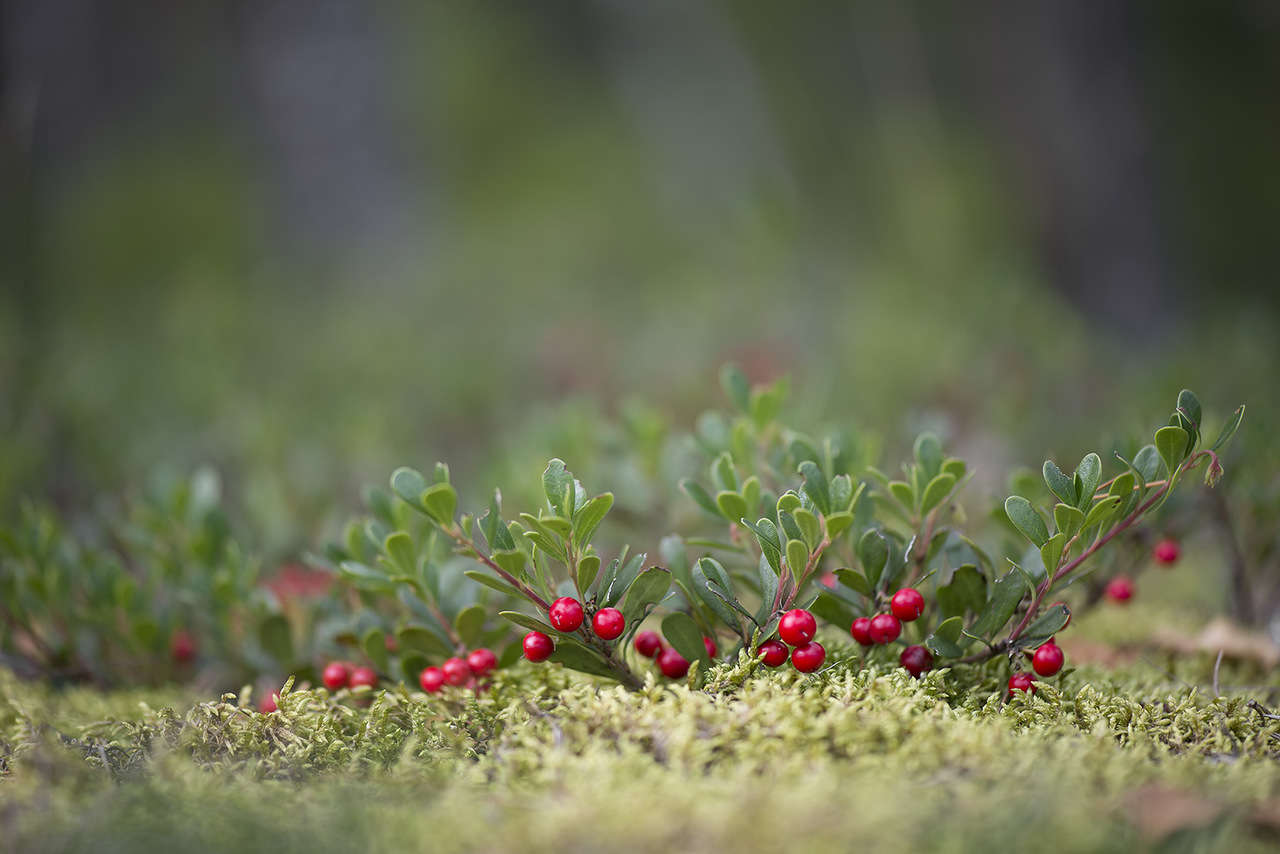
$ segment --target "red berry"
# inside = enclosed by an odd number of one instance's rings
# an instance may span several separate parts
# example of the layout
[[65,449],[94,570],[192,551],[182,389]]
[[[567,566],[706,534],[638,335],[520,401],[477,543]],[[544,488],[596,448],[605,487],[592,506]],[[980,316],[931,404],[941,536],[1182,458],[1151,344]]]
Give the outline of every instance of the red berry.
[[904,622],[910,622],[920,617],[924,610],[925,602],[923,595],[917,590],[913,588],[903,588],[896,592],[891,600],[891,609],[894,615]]
[[560,597],[553,602],[549,610],[549,619],[552,626],[558,631],[567,633],[577,631],[584,622],[584,613],[581,603],[569,597]]
[[780,621],[778,628],[779,635],[784,642],[792,646],[802,646],[810,642],[816,633],[817,625],[814,616],[805,609],[793,609],[784,614]]
[[496,655],[490,650],[486,648],[479,648],[469,653],[466,660],[469,669],[476,677],[481,677],[496,669],[498,663]]
[[472,677],[471,671],[465,660],[459,657],[450,657],[442,666],[445,683],[454,686],[462,686]]
[[914,677],[918,678],[925,672],[932,669],[934,659],[928,649],[920,645],[912,645],[904,649],[900,656],[900,665]]
[[440,691],[445,681],[445,677],[443,671],[438,667],[432,667],[424,668],[420,674],[419,679],[420,685],[425,692],[430,693],[435,693]]
[[1065,658],[1061,648],[1051,641],[1037,648],[1032,659],[1032,667],[1039,676],[1046,677],[1052,676],[1059,672],[1063,666]]
[[826,572],[821,579],[822,584],[829,589],[834,589],[837,585],[838,581],[837,578],[833,572]]
[[372,687],[376,686],[378,679],[376,672],[371,668],[366,666],[362,666],[354,669],[351,673],[349,681],[349,686],[354,689],[361,686]]
[[867,617],[860,617],[853,621],[850,632],[855,641],[864,647],[871,647],[875,642],[872,638],[870,632],[871,619]]
[[1161,564],[1170,565],[1176,562],[1180,555],[1180,547],[1178,542],[1172,539],[1164,539],[1157,544],[1154,549],[1154,557],[1157,562]]
[[868,630],[869,635],[872,641],[877,644],[887,644],[898,638],[902,628],[900,620],[892,614],[880,614],[871,618]]
[[687,674],[691,664],[673,648],[665,648],[658,656],[657,661],[659,668],[664,675],[672,679],[682,678]]
[[718,652],[718,648],[713,638],[704,636],[703,641],[704,646],[710,659],[715,659]]
[[1008,681],[1008,687],[1007,698],[1011,698],[1015,690],[1032,693],[1036,690],[1033,678],[1030,674],[1020,672],[1012,675]]
[[322,680],[325,687],[332,691],[339,690],[347,685],[350,677],[350,671],[347,665],[341,662],[332,662],[325,667],[322,673]]
[[553,652],[555,647],[550,637],[539,631],[533,631],[526,634],[522,643],[524,657],[531,662],[541,662],[547,659]]
[[662,642],[660,636],[654,631],[645,630],[640,632],[635,636],[634,643],[635,648],[640,655],[649,658],[655,657],[662,650]]
[[826,654],[824,647],[820,643],[811,641],[795,648],[791,654],[791,660],[794,667],[800,672],[809,673],[819,669],[825,660]]
[[187,664],[195,657],[195,641],[186,630],[180,629],[173,634],[171,641],[171,653],[174,660],[180,664]]
[[788,660],[788,649],[784,644],[776,640],[769,640],[759,645],[757,654],[762,658],[764,664],[770,667],[778,667]]
[[277,711],[278,707],[278,694],[272,693],[263,698],[259,703],[259,711],[263,714],[268,714]]
[[1111,580],[1106,587],[1106,594],[1109,599],[1118,603],[1126,603],[1133,597],[1135,590],[1132,580],[1125,576],[1120,576]]
[[625,628],[625,619],[621,611],[612,607],[599,610],[593,618],[592,623],[593,630],[597,636],[604,640],[612,640],[620,636]]

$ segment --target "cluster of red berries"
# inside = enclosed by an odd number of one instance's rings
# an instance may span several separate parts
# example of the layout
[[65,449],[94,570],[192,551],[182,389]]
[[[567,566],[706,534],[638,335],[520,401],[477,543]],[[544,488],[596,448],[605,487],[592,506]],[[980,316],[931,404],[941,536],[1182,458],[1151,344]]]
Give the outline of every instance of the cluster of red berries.
[[[792,664],[799,672],[808,673],[818,670],[825,662],[826,654],[825,648],[813,639],[817,629],[817,623],[812,613],[803,609],[793,609],[783,615],[778,626],[779,640],[769,640],[759,645],[757,653],[766,666],[779,667],[790,658]],[[788,651],[788,645],[794,647]]]
[[[1050,640],[1038,647],[1031,656],[1032,668],[1037,675],[1046,678],[1057,674],[1062,668],[1065,662],[1065,654],[1051,637]],[[1035,689],[1034,677],[1030,673],[1019,672],[1013,674],[1008,681],[1008,689],[1006,698],[1012,697],[1014,691],[1020,691],[1034,693]]]
[[440,667],[430,666],[422,670],[419,676],[419,683],[423,691],[430,693],[437,693],[446,685],[457,687],[465,686],[486,676],[498,667],[497,656],[488,648],[479,648],[469,652],[466,657],[450,657]]
[[344,687],[355,688],[363,686],[372,688],[378,684],[378,677],[375,671],[370,667],[364,666],[352,667],[344,662],[331,662],[324,669],[322,673],[322,683],[331,691],[336,691]]
[[[890,613],[883,613],[870,617],[861,617],[854,620],[850,628],[850,632],[855,641],[864,647],[889,644],[896,640],[902,633],[902,623],[915,621],[923,614],[925,603],[923,595],[915,588],[902,588],[894,594],[890,602]],[[921,645],[910,645],[904,649],[899,658],[900,663],[914,678],[933,668],[933,657],[929,650]]]
[[[574,632],[581,628],[585,620],[585,612],[581,603],[570,597],[561,597],[552,602],[548,610],[548,617],[551,624],[557,631],[565,633]],[[592,618],[592,631],[600,638],[607,641],[620,637],[625,632],[626,620],[621,611],[610,606],[598,610]],[[531,630],[523,639],[523,651],[525,658],[532,662],[545,661],[554,652],[555,644],[545,632]]]
[[[671,679],[680,679],[686,677],[691,663],[672,647],[665,645],[657,632],[646,630],[638,633],[633,642],[634,649],[644,657],[653,659],[664,676]],[[718,648],[713,638],[703,636],[702,640],[709,658],[714,659],[718,653]]]

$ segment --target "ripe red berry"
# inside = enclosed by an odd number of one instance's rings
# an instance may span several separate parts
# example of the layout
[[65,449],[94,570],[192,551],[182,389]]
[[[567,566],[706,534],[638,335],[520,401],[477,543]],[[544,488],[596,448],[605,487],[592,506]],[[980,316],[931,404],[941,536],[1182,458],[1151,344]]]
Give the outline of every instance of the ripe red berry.
[[173,634],[171,641],[171,653],[174,661],[180,664],[187,664],[195,657],[195,642],[191,635],[184,629],[180,629]]
[[853,621],[850,632],[855,641],[864,647],[870,647],[876,643],[872,638],[870,632],[871,619],[867,617],[859,617]]
[[332,662],[324,668],[322,675],[322,680],[325,687],[332,691],[339,690],[347,685],[350,677],[350,671],[347,665],[341,662]]
[[469,669],[476,677],[481,677],[496,669],[498,663],[496,655],[490,650],[486,648],[478,648],[469,653],[466,660]]
[[760,644],[758,648],[758,654],[762,659],[764,664],[770,667],[776,667],[780,666],[788,660],[788,648],[778,640],[770,640]]
[[904,622],[910,622],[920,617],[924,610],[925,602],[923,595],[917,590],[913,588],[903,588],[896,592],[891,600],[891,609],[894,615]]
[[678,679],[686,676],[690,667],[690,663],[674,649],[667,647],[658,656],[657,661],[660,671],[669,678]]
[[1061,648],[1051,641],[1037,648],[1032,658],[1032,667],[1037,674],[1042,677],[1050,677],[1059,672],[1063,666],[1065,658]]
[[264,697],[259,703],[259,711],[263,714],[268,714],[278,710],[278,694],[273,692]]
[[802,646],[812,641],[817,629],[816,620],[811,613],[803,609],[794,609],[785,613],[781,619],[778,628],[779,635],[784,642],[792,646]]
[[933,658],[928,649],[921,645],[912,645],[904,649],[900,656],[900,665],[914,677],[918,678],[925,672],[933,668]]
[[791,654],[791,660],[794,667],[800,672],[809,673],[819,669],[825,660],[826,654],[825,649],[820,643],[812,641],[795,648]]
[[422,670],[419,677],[420,686],[426,693],[435,693],[440,691],[445,681],[445,677],[443,671],[438,667],[431,666]]
[[1133,597],[1135,590],[1132,580],[1125,576],[1120,576],[1111,580],[1108,584],[1105,591],[1108,598],[1114,602],[1123,604],[1126,603]]
[[1032,675],[1023,672],[1019,672],[1012,675],[1008,681],[1008,690],[1006,699],[1011,698],[1015,690],[1033,693],[1036,689]]
[[625,628],[625,619],[621,611],[612,607],[599,610],[593,618],[592,623],[593,630],[597,636],[604,640],[612,640],[620,636]]
[[454,686],[462,686],[472,677],[471,671],[465,660],[459,657],[450,657],[442,666],[445,683]]
[[524,657],[531,662],[543,662],[553,653],[555,647],[550,637],[539,631],[531,631],[525,635],[522,644]]
[[869,635],[872,641],[877,644],[887,644],[897,639],[900,635],[902,626],[900,620],[892,614],[879,614],[871,618],[868,630]]
[[1161,564],[1170,565],[1176,562],[1180,555],[1180,546],[1178,542],[1172,539],[1166,538],[1158,543],[1155,547],[1153,552],[1155,560]]
[[703,641],[704,646],[710,659],[715,659],[718,652],[718,648],[713,638],[704,636]]
[[829,589],[833,589],[838,585],[838,580],[833,572],[828,571],[823,576],[821,580],[822,585]]
[[635,636],[634,645],[637,652],[644,657],[651,658],[655,657],[662,649],[662,642],[660,636],[655,631],[645,630],[640,632]]
[[361,666],[352,670],[349,681],[349,686],[354,689],[361,686],[372,687],[376,686],[378,679],[376,672],[372,668],[365,666]]
[[577,631],[584,622],[584,613],[581,603],[569,597],[560,597],[553,602],[549,610],[549,619],[552,626],[558,631],[567,633]]

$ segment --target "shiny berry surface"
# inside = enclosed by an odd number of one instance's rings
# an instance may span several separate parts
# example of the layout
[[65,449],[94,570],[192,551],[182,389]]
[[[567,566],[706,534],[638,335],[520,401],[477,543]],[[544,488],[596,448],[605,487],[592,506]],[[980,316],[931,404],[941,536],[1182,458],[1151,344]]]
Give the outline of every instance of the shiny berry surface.
[[1020,672],[1012,675],[1008,681],[1008,690],[1007,697],[1012,697],[1014,691],[1021,691],[1034,693],[1035,687],[1033,677],[1029,674]]
[[465,660],[459,657],[452,657],[445,661],[441,668],[447,685],[461,686],[471,679],[472,675],[471,671]]
[[903,650],[899,659],[901,666],[905,669],[914,677],[919,677],[933,667],[933,658],[928,649],[921,645],[912,645]]
[[903,588],[895,593],[891,600],[891,609],[894,615],[904,622],[910,622],[919,618],[923,612],[925,604],[924,596],[917,590],[913,588]]
[[339,662],[332,662],[323,669],[322,676],[322,683],[331,691],[335,691],[345,687],[348,683],[350,676],[350,671],[346,664]]
[[423,691],[430,693],[435,693],[441,690],[445,681],[444,672],[438,667],[431,666],[422,670],[419,676],[419,683]]
[[543,662],[554,652],[554,644],[548,635],[539,631],[533,631],[526,634],[522,642],[523,653],[525,658],[532,662]]
[[782,641],[793,647],[801,646],[810,642],[816,633],[817,625],[815,618],[811,613],[803,609],[794,609],[785,613],[779,623],[778,632]]
[[811,641],[794,649],[791,654],[791,660],[794,667],[801,672],[810,673],[819,669],[825,661],[826,655],[825,648],[819,643]]
[[850,631],[851,635],[856,642],[864,647],[869,647],[875,644],[870,632],[871,618],[867,617],[859,617],[853,621]]
[[490,650],[486,648],[478,648],[469,653],[466,660],[470,670],[477,677],[486,675],[497,668],[497,656]]
[[634,641],[634,647],[639,654],[647,658],[653,658],[659,653],[663,646],[661,638],[656,631],[644,630],[636,634]]
[[1065,659],[1063,651],[1054,642],[1049,642],[1040,646],[1035,652],[1032,658],[1032,668],[1039,676],[1046,677],[1052,676],[1058,673],[1064,665]]
[[686,676],[690,667],[690,663],[674,649],[667,647],[658,655],[657,662],[660,670],[667,678],[678,679]]
[[376,672],[371,668],[366,666],[362,666],[354,669],[351,673],[349,682],[349,686],[352,688],[363,686],[368,687],[372,687],[376,686],[378,679]]
[[761,658],[764,664],[770,667],[779,667],[787,661],[789,656],[789,652],[786,646],[782,642],[775,640],[770,640],[760,644],[758,650],[758,654]]
[[584,611],[582,605],[574,599],[569,597],[561,597],[553,602],[549,610],[549,621],[556,630],[562,632],[573,632],[580,628],[584,620]]
[[625,619],[621,611],[615,608],[605,608],[598,611],[593,617],[592,626],[594,633],[603,640],[613,640],[620,636],[625,628]]
[[871,618],[868,630],[871,640],[877,644],[887,644],[897,639],[901,633],[902,626],[900,620],[892,614],[880,614]]
[[715,659],[718,653],[718,648],[714,638],[703,636],[703,644],[709,658],[711,659]]

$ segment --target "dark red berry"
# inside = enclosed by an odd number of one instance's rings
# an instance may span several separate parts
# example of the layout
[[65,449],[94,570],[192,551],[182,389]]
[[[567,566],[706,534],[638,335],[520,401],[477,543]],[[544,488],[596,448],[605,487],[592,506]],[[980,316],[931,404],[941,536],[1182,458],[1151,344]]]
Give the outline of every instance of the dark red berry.
[[593,630],[597,636],[604,640],[612,640],[620,636],[625,628],[625,619],[621,611],[615,608],[605,608],[598,611],[593,618],[592,623]]
[[584,622],[584,613],[581,603],[569,597],[560,597],[553,602],[549,610],[549,619],[552,626],[558,631],[567,633],[577,631]]
[[459,657],[450,657],[441,667],[446,684],[454,686],[460,686],[466,684],[472,676],[471,671],[465,660]]
[[795,648],[791,654],[791,660],[794,667],[800,672],[809,673],[819,669],[825,660],[826,654],[825,649],[820,643],[812,641]]
[[278,694],[273,692],[264,697],[259,703],[259,711],[263,714],[268,714],[277,711],[278,707]]
[[1033,678],[1030,674],[1023,672],[1019,672],[1012,675],[1008,681],[1008,687],[1007,698],[1012,697],[1014,690],[1033,693],[1036,690]]
[[553,653],[555,647],[550,637],[539,631],[533,631],[526,634],[522,643],[524,657],[531,662],[543,662]]
[[868,630],[869,635],[872,641],[877,644],[887,644],[897,639],[900,635],[902,626],[900,620],[892,614],[880,614],[871,618]]
[[934,659],[928,649],[921,645],[910,645],[900,655],[900,665],[914,677],[918,678],[925,672],[932,669]]
[[691,664],[673,648],[665,648],[658,656],[657,661],[660,671],[669,678],[678,679],[686,676]]
[[469,653],[466,660],[469,669],[476,677],[482,677],[496,669],[498,663],[496,655],[490,650],[486,648],[478,648]]
[[789,655],[787,647],[779,641],[775,640],[770,640],[761,644],[758,648],[758,654],[762,659],[764,664],[770,667],[776,667],[780,666],[787,661]]
[[180,629],[173,634],[171,641],[171,653],[174,661],[180,664],[187,664],[194,658],[196,649],[194,639],[186,630]]
[[870,647],[876,643],[872,638],[870,632],[871,619],[867,617],[859,617],[853,621],[850,632],[856,642],[865,647]]
[[438,667],[431,666],[422,670],[419,677],[420,686],[426,693],[435,693],[440,691],[445,681],[445,677],[443,671]]
[[635,648],[640,655],[649,658],[653,658],[659,653],[663,646],[660,636],[654,631],[645,630],[640,632],[635,636],[634,643]]
[[1106,594],[1108,598],[1114,602],[1123,604],[1126,603],[1133,597],[1135,590],[1132,580],[1125,576],[1120,576],[1111,580],[1106,587]]
[[1172,539],[1164,539],[1155,546],[1153,554],[1156,561],[1161,564],[1170,565],[1176,562],[1180,555],[1180,546],[1178,542]]
[[891,600],[891,609],[894,615],[904,622],[911,622],[920,617],[924,610],[925,602],[923,595],[917,590],[913,588],[903,588],[896,592]]
[[350,677],[350,671],[347,665],[341,662],[332,662],[324,668],[322,675],[322,680],[325,687],[332,691],[339,690],[347,685]]
[[1065,658],[1061,648],[1051,641],[1040,646],[1035,652],[1032,659],[1032,667],[1037,674],[1043,677],[1050,677],[1059,672],[1063,666]]
[[810,642],[816,633],[817,625],[814,616],[805,609],[794,609],[785,613],[781,619],[778,628],[780,639],[791,646],[802,646]]
[[373,688],[377,684],[378,680],[377,673],[371,668],[366,666],[362,666],[354,669],[351,673],[349,681],[349,687],[354,688],[362,686]]
[[708,658],[715,659],[718,652],[718,648],[713,638],[704,636],[702,641],[707,652]]

